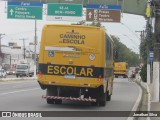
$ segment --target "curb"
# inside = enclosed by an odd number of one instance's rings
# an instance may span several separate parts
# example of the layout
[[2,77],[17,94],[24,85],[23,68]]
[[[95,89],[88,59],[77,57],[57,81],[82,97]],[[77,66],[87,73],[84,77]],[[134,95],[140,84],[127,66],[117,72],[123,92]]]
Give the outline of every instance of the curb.
[[[150,90],[148,84],[142,81],[140,76],[139,73],[136,80],[139,85],[141,88],[142,90],[142,86],[144,90],[145,88],[147,91],[148,97],[147,95],[148,100],[147,103],[148,101],[147,106],[147,111],[149,112],[151,108],[151,104],[150,97],[151,97]],[[150,117],[147,117],[146,120],[150,120]]]
[[[139,83],[143,88],[147,90],[148,96],[148,101],[147,105],[148,103],[147,110],[149,112],[151,108],[150,96],[151,97],[149,88],[148,84],[143,82],[144,81],[140,81]],[[150,120],[150,117],[147,117],[147,120]]]
[[[149,86],[147,85],[148,98],[148,111],[152,110],[151,109],[151,96]],[[147,120],[150,120],[150,117],[147,117]]]

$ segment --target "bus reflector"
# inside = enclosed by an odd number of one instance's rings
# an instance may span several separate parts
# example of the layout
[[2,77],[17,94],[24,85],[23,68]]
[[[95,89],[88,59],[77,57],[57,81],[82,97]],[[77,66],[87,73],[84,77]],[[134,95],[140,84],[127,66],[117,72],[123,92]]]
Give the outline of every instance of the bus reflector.
[[39,75],[39,79],[40,78],[44,77],[42,76],[42,72],[39,72],[38,77]]

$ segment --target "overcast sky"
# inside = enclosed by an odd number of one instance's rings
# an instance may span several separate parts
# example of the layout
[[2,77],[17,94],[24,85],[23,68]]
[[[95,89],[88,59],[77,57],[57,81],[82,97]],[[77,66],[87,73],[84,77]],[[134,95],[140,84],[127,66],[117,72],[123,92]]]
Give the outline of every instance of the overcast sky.
[[[121,39],[119,40],[127,46],[127,47],[131,49],[137,53],[139,52],[140,37],[140,33],[136,33],[135,31],[140,31],[145,29],[146,25],[146,21],[144,17],[143,16],[127,14],[123,13],[121,19],[121,23],[102,23],[102,25],[106,27],[107,31],[108,32],[113,35],[115,35]],[[22,45],[22,41],[18,39],[26,38],[26,45],[30,44],[29,43],[29,42],[33,42],[34,38],[35,21],[33,20],[29,20],[11,19],[7,19],[6,6],[4,1],[0,1],[0,33],[5,33],[5,37],[4,35],[2,39],[2,44],[7,45],[8,45],[8,42],[16,42],[19,44],[17,45]],[[56,23],[69,24],[72,22],[68,22],[62,21],[61,22],[55,21],[46,21],[46,15],[43,15],[43,20],[37,20],[37,27],[38,41],[40,41],[41,37],[41,32],[43,25],[47,24],[48,23]]]

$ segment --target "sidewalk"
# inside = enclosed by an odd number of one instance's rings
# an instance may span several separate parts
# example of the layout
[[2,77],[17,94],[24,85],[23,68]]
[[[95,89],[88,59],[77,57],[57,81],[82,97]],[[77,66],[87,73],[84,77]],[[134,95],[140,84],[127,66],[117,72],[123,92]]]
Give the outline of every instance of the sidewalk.
[[[160,115],[160,102],[153,102],[153,87],[154,89],[153,83],[149,85],[148,84],[150,96],[150,111],[154,113],[153,114],[155,113],[152,111],[158,111],[159,112],[158,115]],[[150,117],[150,120],[160,120],[160,117]]]
[[[145,95],[149,96],[147,98],[149,99],[145,99],[148,101],[143,101],[147,103],[145,104],[149,104],[147,106],[147,111],[150,111],[151,113],[160,115],[160,102],[154,102],[152,101],[153,97],[153,88],[154,88],[153,84],[147,85],[149,84],[145,83],[142,81],[140,76],[138,75],[137,74],[136,79],[139,84],[141,84],[142,87],[146,89],[146,93],[148,93]],[[160,120],[160,117],[149,117],[147,118],[145,119],[147,120]],[[155,113],[152,111],[157,111]],[[142,119],[143,120],[142,117],[140,120]],[[158,110],[158,114],[157,112]]]
[[[153,84],[148,85],[147,83],[142,82],[140,76],[137,76],[136,80],[137,78],[137,80],[141,85],[141,87],[142,85],[144,89],[145,87],[147,94],[145,94],[149,97],[147,97],[148,99],[146,102],[145,100],[144,103],[145,101],[147,105],[147,103],[147,102],[148,101],[148,102],[147,108],[148,106],[148,110],[146,111],[149,111],[154,114],[157,114],[157,111],[159,112],[158,115],[160,115],[160,102],[152,102],[153,88],[154,87]],[[150,117],[150,119],[146,118],[146,120],[160,120],[160,117]],[[156,111],[155,113],[152,111]]]
[[[160,102],[151,102],[151,107],[150,111],[158,111],[160,112]],[[160,120],[160,117],[150,117],[150,120]],[[154,113],[155,112],[153,112],[153,113]]]
[[160,111],[160,102],[151,102],[151,111]]

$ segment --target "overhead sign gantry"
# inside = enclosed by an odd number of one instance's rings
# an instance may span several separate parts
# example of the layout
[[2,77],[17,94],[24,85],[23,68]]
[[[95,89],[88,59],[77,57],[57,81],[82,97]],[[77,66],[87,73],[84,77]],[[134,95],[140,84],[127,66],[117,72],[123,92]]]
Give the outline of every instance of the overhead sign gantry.
[[[51,3],[68,3],[79,4],[83,4],[84,8],[86,5],[87,4],[94,4],[109,5],[118,5],[122,6],[122,12],[127,13],[141,15],[145,16],[143,15],[145,15],[145,11],[147,6],[147,1],[149,0],[11,0],[14,2],[20,1],[21,2],[25,1],[28,2],[34,2],[32,1],[36,2]],[[6,1],[12,1],[10,0],[3,0]]]

